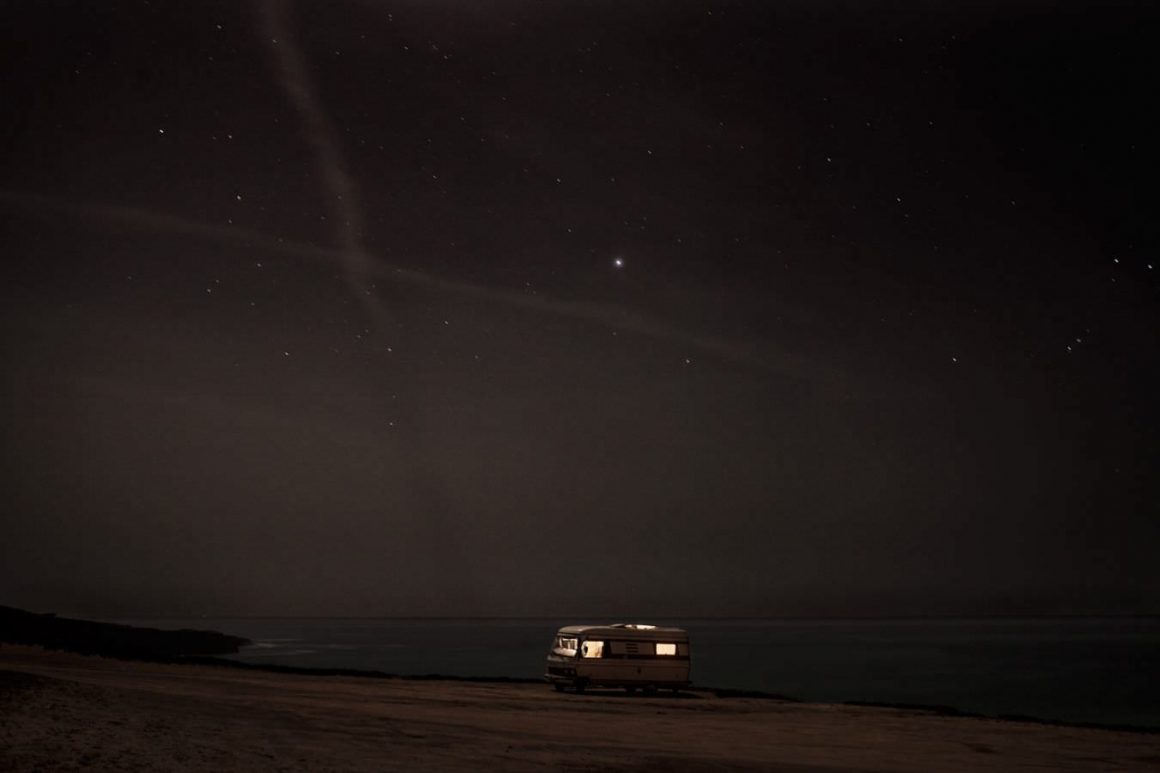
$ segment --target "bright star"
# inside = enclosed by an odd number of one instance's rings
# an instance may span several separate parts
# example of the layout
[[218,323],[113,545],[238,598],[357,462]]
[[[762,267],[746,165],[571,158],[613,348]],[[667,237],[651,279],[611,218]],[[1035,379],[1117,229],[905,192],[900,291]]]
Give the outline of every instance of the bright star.
[[615,257],[612,262],[615,268],[622,268],[624,265],[624,260],[620,257]]

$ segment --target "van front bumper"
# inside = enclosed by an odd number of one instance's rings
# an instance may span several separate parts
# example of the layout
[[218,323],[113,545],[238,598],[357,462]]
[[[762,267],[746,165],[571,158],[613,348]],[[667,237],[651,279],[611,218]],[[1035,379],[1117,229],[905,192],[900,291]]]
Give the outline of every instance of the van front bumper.
[[574,680],[576,675],[576,670],[574,667],[554,665],[548,665],[544,677],[545,681],[552,682],[570,682]]

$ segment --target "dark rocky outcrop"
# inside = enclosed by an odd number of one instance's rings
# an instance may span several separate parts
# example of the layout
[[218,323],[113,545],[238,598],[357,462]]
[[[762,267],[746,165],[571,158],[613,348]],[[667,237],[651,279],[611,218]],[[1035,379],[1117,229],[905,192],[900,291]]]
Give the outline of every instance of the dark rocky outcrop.
[[183,629],[179,630],[165,630],[57,617],[52,614],[39,614],[0,605],[0,642],[41,646],[52,649],[122,658],[151,659],[166,659],[197,655],[215,655],[235,653],[242,646],[251,642],[243,638],[211,631]]

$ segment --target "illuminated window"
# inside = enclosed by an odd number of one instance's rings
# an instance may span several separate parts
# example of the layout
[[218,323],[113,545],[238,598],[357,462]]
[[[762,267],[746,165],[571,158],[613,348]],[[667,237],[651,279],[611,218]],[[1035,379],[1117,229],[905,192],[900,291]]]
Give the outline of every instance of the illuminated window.
[[603,657],[604,641],[588,640],[582,646],[581,653],[584,658],[599,658]]
[[675,656],[677,653],[677,645],[674,643],[656,643],[656,655],[661,656]]
[[556,653],[567,657],[575,657],[578,642],[577,638],[573,637],[557,637],[553,648]]

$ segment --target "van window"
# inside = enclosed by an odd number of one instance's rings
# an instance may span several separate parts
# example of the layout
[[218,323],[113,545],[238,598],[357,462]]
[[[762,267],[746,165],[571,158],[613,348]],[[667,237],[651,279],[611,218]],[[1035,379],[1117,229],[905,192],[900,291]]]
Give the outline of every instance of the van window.
[[575,657],[578,643],[577,637],[561,637],[557,636],[553,645],[553,653],[569,657]]
[[677,645],[674,643],[656,643],[656,655],[661,656],[675,656],[677,653]]
[[588,640],[582,646],[581,653],[584,658],[603,658],[604,641]]

